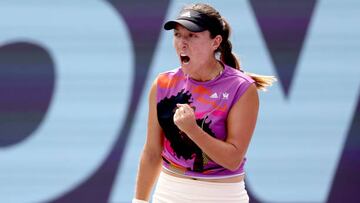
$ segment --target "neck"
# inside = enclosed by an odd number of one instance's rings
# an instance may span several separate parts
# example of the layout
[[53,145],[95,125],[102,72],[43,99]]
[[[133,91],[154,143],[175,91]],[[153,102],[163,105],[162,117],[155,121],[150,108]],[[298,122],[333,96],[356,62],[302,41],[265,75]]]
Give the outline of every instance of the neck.
[[196,70],[191,73],[189,73],[189,77],[195,80],[205,82],[205,81],[209,81],[214,79],[219,75],[221,74],[224,68],[222,64],[218,61],[215,59],[213,60],[212,60],[207,63],[200,65]]

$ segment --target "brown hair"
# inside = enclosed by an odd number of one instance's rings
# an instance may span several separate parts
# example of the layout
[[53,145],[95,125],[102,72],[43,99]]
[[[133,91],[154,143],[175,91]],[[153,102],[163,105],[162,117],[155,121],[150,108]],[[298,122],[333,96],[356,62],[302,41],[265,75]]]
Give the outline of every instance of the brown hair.
[[[220,53],[220,59],[223,63],[228,65],[236,69],[243,71],[240,67],[240,64],[238,59],[232,51],[232,44],[229,38],[230,37],[231,29],[229,24],[220,14],[220,13],[211,6],[207,4],[199,3],[193,4],[187,6],[182,9],[185,10],[194,10],[205,14],[211,18],[217,21],[223,26],[222,31],[214,33],[209,30],[212,38],[216,37],[216,33],[220,33],[222,37],[222,41],[219,47],[216,51]],[[258,89],[266,91],[267,87],[272,85],[272,83],[277,80],[274,76],[270,76],[258,75],[253,73],[245,72],[245,74],[249,76],[254,80],[256,85]]]

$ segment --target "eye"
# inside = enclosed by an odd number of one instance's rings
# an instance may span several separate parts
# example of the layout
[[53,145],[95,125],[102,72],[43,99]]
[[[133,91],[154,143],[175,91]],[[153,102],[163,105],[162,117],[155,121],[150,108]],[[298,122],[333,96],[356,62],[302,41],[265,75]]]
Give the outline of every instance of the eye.
[[180,37],[180,33],[176,32],[174,32],[174,36],[176,37]]
[[189,37],[192,38],[198,38],[198,35],[195,33],[189,33]]

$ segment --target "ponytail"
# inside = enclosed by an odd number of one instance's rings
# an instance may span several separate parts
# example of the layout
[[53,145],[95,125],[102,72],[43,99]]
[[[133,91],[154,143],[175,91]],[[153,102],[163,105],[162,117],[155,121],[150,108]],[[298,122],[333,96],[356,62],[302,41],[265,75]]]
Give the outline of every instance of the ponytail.
[[228,40],[225,42],[221,43],[221,49],[220,47],[221,53],[220,60],[225,64],[226,64],[239,70],[240,70],[240,66],[238,60],[234,54],[232,52],[232,45],[230,41]]
[[277,81],[276,77],[272,76],[259,75],[241,70],[239,61],[237,57],[233,54],[232,49],[232,45],[229,39],[230,33],[230,28],[228,22],[224,19],[222,18],[223,23],[224,27],[222,35],[223,40],[218,50],[221,54],[220,59],[223,63],[228,65],[243,72],[247,75],[251,77],[255,82],[257,89],[265,91],[267,90],[267,87],[271,86],[273,82]]

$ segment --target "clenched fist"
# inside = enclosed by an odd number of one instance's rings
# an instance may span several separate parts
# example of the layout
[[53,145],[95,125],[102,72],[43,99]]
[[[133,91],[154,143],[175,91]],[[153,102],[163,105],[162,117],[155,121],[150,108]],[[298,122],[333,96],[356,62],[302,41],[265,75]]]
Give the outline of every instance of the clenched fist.
[[173,119],[176,126],[182,131],[187,134],[193,129],[196,127],[197,127],[195,115],[194,110],[187,104],[177,104],[177,108],[178,107],[175,112]]

